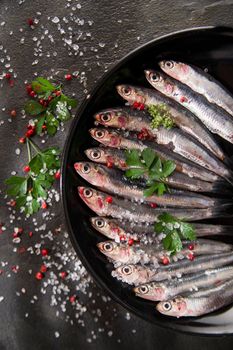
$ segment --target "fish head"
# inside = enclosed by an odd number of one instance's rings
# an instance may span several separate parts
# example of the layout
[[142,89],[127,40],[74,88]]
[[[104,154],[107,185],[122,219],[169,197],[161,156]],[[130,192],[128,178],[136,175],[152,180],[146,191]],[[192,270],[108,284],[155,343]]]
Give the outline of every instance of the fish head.
[[120,108],[118,109],[111,109],[102,111],[95,114],[94,117],[97,122],[103,125],[108,127],[125,128],[127,125],[129,119],[128,117],[128,113],[122,109]]
[[114,223],[110,220],[106,218],[98,217],[94,217],[90,219],[92,226],[98,231],[104,235],[111,239],[115,239],[119,237],[117,232],[113,230],[112,226],[113,224]]
[[180,317],[181,316],[186,315],[187,311],[187,305],[184,297],[179,296],[173,299],[159,302],[156,306],[156,309],[161,313],[170,316]]
[[171,96],[174,94],[175,90],[175,85],[170,79],[160,72],[152,70],[146,70],[145,73],[147,79],[152,86],[156,89],[162,93],[166,94],[167,96]]
[[110,131],[106,129],[94,128],[93,128],[89,130],[89,131],[92,137],[99,142],[105,145],[106,146],[113,147],[115,148],[120,147],[121,142],[121,138],[119,134],[118,133],[114,131]]
[[96,212],[99,216],[105,215],[109,204],[108,203],[105,199],[104,195],[103,195],[94,189],[89,187],[85,187],[79,186],[78,188],[78,192],[80,197],[85,203],[89,208]]
[[104,168],[94,163],[88,162],[78,162],[74,164],[74,167],[78,174],[87,181],[91,184],[100,187],[106,183],[108,179],[108,178],[104,172]]
[[132,104],[135,102],[146,104],[146,96],[143,92],[139,87],[135,87],[130,85],[118,85],[116,88],[121,97],[122,97],[126,100],[131,104]]
[[106,159],[104,150],[102,148],[98,147],[94,148],[87,149],[84,151],[86,155],[90,160],[101,163],[105,163],[105,159]]
[[152,300],[156,301],[163,300],[166,296],[166,292],[165,288],[162,284],[151,282],[153,283],[149,283],[143,284],[134,288],[134,293],[135,291],[136,296],[140,297],[144,299]]
[[188,65],[180,62],[176,62],[171,60],[164,60],[159,62],[159,65],[162,70],[170,76],[174,78],[179,80],[182,77],[188,76],[190,69]]
[[115,276],[124,282],[129,283],[133,283],[138,279],[139,275],[138,267],[136,265],[130,264],[126,264],[128,265],[119,266],[121,267],[116,268],[114,272]]
[[120,249],[117,243],[113,241],[105,241],[97,244],[97,246],[101,253],[102,253],[110,258],[114,259],[115,261],[119,255],[119,249]]

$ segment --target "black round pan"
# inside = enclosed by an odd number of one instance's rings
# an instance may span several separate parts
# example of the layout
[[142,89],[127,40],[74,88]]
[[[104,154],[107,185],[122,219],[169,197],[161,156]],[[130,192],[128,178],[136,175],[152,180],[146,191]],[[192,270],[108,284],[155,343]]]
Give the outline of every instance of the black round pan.
[[[101,79],[91,93],[90,98],[83,102],[77,113],[66,142],[63,157],[61,188],[65,215],[69,233],[76,251],[85,266],[97,283],[101,286],[118,302],[130,311],[141,317],[158,325],[185,332],[204,334],[228,334],[233,333],[233,310],[231,306],[205,316],[196,318],[172,318],[161,315],[155,310],[154,303],[148,302],[134,296],[130,287],[111,277],[111,264],[97,251],[96,243],[105,239],[92,229],[89,222],[89,217],[94,215],[79,198],[77,191],[77,186],[86,184],[74,171],[73,164],[77,161],[85,159],[84,150],[89,147],[97,144],[89,136],[88,129],[93,126],[93,114],[104,108],[125,105],[123,101],[116,91],[115,86],[121,83],[128,83],[150,87],[144,76],[144,69],[157,67],[157,62],[162,59],[168,58],[191,63],[203,68],[208,68],[209,73],[222,82],[229,90],[233,91],[233,30],[228,28],[203,27],[177,32],[154,40],[132,52],[124,58]],[[233,154],[233,150],[229,145],[222,142],[222,146],[229,156]]]

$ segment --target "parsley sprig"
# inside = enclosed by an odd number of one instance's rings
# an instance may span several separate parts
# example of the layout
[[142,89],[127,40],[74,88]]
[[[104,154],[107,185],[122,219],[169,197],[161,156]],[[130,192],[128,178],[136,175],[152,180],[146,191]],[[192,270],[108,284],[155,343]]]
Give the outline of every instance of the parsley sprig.
[[32,91],[34,91],[36,95],[34,96],[38,99],[31,99],[26,103],[24,108],[25,112],[31,116],[36,117],[35,122],[36,130],[36,134],[41,135],[42,130],[46,129],[48,134],[51,136],[55,135],[60,124],[70,119],[71,118],[70,109],[77,107],[77,101],[65,95],[62,91],[62,86],[53,84],[48,80],[41,77],[37,77],[31,84]]
[[30,215],[38,211],[48,196],[48,189],[50,189],[54,182],[56,173],[60,167],[60,162],[59,157],[60,153],[59,149],[55,147],[51,147],[41,151],[36,144],[29,139],[26,139],[29,161],[28,166],[27,175],[23,176],[12,176],[4,182],[8,185],[7,194],[16,198],[16,209],[24,208],[22,209],[26,214]]
[[158,104],[156,105],[151,105],[148,107],[148,111],[152,118],[151,123],[151,127],[152,129],[156,129],[160,126],[162,126],[168,129],[172,128],[174,126],[174,122],[171,114],[168,110],[167,106],[164,104]]
[[144,196],[147,197],[151,196],[153,193],[157,193],[159,196],[168,190],[167,186],[164,182],[166,178],[172,174],[176,167],[175,163],[169,160],[161,160],[159,156],[150,148],[146,148],[141,152],[137,150],[126,150],[126,163],[129,169],[125,171],[125,176],[132,179],[137,179],[143,177],[147,177],[147,183],[148,188],[144,190]]
[[154,226],[155,232],[159,234],[159,233],[163,233],[167,235],[162,241],[164,248],[174,254],[182,250],[182,239],[189,240],[195,240],[196,236],[195,231],[193,225],[185,222],[173,216],[168,213],[164,213],[158,217],[158,222]]

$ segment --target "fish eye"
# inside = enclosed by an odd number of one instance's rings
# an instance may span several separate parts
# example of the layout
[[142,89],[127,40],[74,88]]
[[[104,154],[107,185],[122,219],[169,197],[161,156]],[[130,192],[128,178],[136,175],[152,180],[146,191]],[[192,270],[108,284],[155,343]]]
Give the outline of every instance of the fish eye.
[[82,172],[85,173],[89,173],[91,169],[92,168],[88,165],[90,164],[84,164],[82,168]]
[[97,227],[102,228],[104,225],[104,220],[98,219],[97,218],[96,222],[95,222]]
[[123,86],[122,91],[124,94],[125,95],[127,96],[131,94],[131,88],[129,87],[124,87]]
[[126,275],[128,275],[132,273],[132,268],[129,266],[125,266],[122,268],[122,272]]
[[160,79],[160,75],[158,73],[154,73],[154,72],[150,74],[150,77],[151,81],[156,82],[158,82]]
[[109,113],[104,113],[103,115],[102,113],[100,117],[102,121],[107,122],[111,120],[111,114]]
[[148,286],[147,285],[143,285],[139,287],[138,290],[141,294],[146,294],[149,290]]
[[105,134],[105,132],[101,130],[98,130],[95,132],[95,136],[98,138],[103,138]]
[[113,245],[112,244],[108,242],[109,243],[105,243],[103,246],[104,250],[109,252],[113,250]]
[[101,152],[99,150],[95,150],[91,152],[91,157],[95,159],[99,159],[101,155]]
[[84,191],[84,195],[86,198],[90,198],[93,194],[92,190],[88,189],[85,189]]
[[163,308],[166,312],[167,311],[171,310],[172,306],[170,302],[167,302],[163,303]]
[[165,63],[165,67],[171,69],[174,67],[174,63],[171,61],[166,61]]

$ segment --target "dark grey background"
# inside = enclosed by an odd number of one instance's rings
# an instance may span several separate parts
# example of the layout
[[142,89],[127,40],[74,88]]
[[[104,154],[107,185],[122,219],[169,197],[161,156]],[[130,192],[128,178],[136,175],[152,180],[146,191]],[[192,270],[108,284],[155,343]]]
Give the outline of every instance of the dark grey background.
[[[15,222],[10,222],[10,212],[5,200],[3,180],[14,170],[19,172],[27,160],[25,148],[19,145],[17,139],[24,134],[26,120],[20,115],[26,96],[23,82],[32,80],[35,73],[44,76],[56,75],[61,81],[65,73],[75,71],[84,72],[87,79],[85,87],[80,78],[65,84],[65,89],[68,94],[75,93],[80,104],[84,98],[104,72],[130,51],[152,39],[171,32],[196,26],[217,25],[233,26],[233,1],[152,1],[138,0],[134,1],[92,0],[69,1],[63,0],[46,1],[18,0],[0,0],[0,74],[12,69],[16,75],[14,88],[10,88],[5,79],[0,79],[0,138],[1,142],[0,177],[2,194],[1,201],[0,222],[5,223],[6,229],[0,236],[0,260],[9,264],[1,268],[5,271],[0,277],[0,294],[4,299],[0,304],[0,350],[31,349],[125,349],[131,347],[137,349],[197,349],[232,349],[232,337],[211,338],[186,335],[153,326],[132,315],[129,321],[125,310],[114,302],[102,298],[103,292],[91,282],[86,295],[80,291],[76,292],[81,304],[86,305],[88,311],[84,314],[85,328],[78,325],[75,318],[75,309],[68,305],[65,313],[56,314],[60,306],[50,306],[52,292],[48,289],[45,295],[41,294],[41,285],[34,277],[42,262],[41,257],[28,252],[18,253],[13,250],[20,247],[26,249],[42,241],[41,232],[35,232],[35,221],[29,220],[25,221],[23,217],[16,214]],[[53,265],[52,270],[58,275],[59,263],[58,252],[69,251],[71,255],[65,268],[73,272],[74,262],[78,261],[67,237],[64,238],[64,221],[61,203],[55,203],[50,210],[50,218],[47,222],[46,231],[52,231],[61,226],[61,234],[55,234],[53,242],[44,237],[44,245],[50,249],[50,261]],[[62,148],[69,130],[69,122],[64,129],[46,144],[57,145]],[[18,226],[23,226],[25,232],[19,247],[12,244],[12,230]],[[40,19],[33,30],[26,24],[29,17]],[[50,21],[56,15],[66,32],[62,35],[57,24]],[[74,56],[73,44],[78,44],[83,55]],[[80,282],[68,280],[67,284],[72,292]],[[17,117],[11,121],[9,114],[10,109],[17,109]],[[41,56],[35,56],[38,39],[41,41]],[[34,217],[39,226],[45,221],[40,213]],[[15,275],[11,270],[12,265],[19,265],[20,271]],[[99,307],[102,314],[95,323],[94,317]],[[34,232],[33,238],[29,239],[26,234],[29,230]],[[15,154],[15,150],[19,147],[22,151],[19,157]],[[85,21],[83,25],[74,22],[78,18]],[[21,288],[26,288],[26,293],[22,295]],[[33,295],[39,299],[32,303]],[[59,332],[59,338],[55,338],[55,332]],[[69,323],[70,319],[74,320],[73,326]],[[77,8],[77,4],[81,4],[81,9]],[[31,64],[38,59],[38,64]],[[11,64],[8,69],[4,64]],[[88,278],[85,272],[84,279]]]

